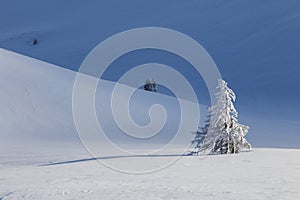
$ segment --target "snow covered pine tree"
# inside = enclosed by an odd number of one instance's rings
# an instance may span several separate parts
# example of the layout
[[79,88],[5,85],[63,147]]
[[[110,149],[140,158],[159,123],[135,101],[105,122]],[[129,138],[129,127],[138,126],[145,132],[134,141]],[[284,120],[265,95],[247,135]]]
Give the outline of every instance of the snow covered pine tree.
[[205,123],[204,127],[200,128],[201,129],[196,132],[192,132],[195,134],[194,140],[192,140],[192,145],[195,145],[195,150],[190,152],[189,151],[189,155],[199,154],[201,150],[202,149],[204,144],[204,140],[208,132],[209,127],[210,123],[209,125],[210,119],[209,121],[210,116],[210,114],[205,122]]
[[202,151],[213,154],[231,154],[238,153],[244,150],[251,150],[251,146],[244,137],[247,134],[249,127],[238,123],[237,116],[238,118],[238,113],[234,107],[233,102],[236,98],[234,92],[229,88],[224,80],[219,80],[216,94],[217,102],[209,108],[209,120],[207,120],[205,126],[199,131],[197,131],[194,139],[191,144],[196,144],[195,151],[191,152],[193,154],[197,154]]
[[144,90],[153,92],[157,92],[157,85],[154,79],[153,78],[151,82],[149,79],[147,79],[145,85],[144,86]]

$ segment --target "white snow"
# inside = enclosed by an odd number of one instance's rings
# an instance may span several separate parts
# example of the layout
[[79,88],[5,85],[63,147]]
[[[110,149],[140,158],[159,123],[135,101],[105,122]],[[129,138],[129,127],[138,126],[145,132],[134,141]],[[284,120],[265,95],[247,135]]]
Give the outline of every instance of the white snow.
[[[0,109],[2,113],[0,122],[1,130],[1,138],[0,151],[5,152],[8,150],[17,154],[17,150],[21,150],[23,154],[27,152],[35,152],[37,147],[42,149],[46,152],[52,151],[57,153],[57,149],[65,149],[66,145],[71,146],[80,144],[73,119],[72,108],[72,95],[73,85],[76,73],[72,71],[2,49],[0,49],[0,93],[1,97],[0,104]],[[159,103],[164,105],[169,117],[164,127],[159,135],[151,140],[150,144],[164,143],[172,138],[176,132],[178,123],[180,119],[180,112],[177,107],[177,100],[172,97],[140,90],[139,90],[132,96],[130,111],[132,117],[138,124],[145,125],[149,123],[148,109],[155,103]],[[126,143],[133,143],[137,144],[137,142],[129,137],[123,137],[121,132],[115,123],[110,108],[110,96],[115,83],[107,81],[101,81],[102,86],[97,89],[96,96],[96,109],[98,118],[100,119],[102,128],[106,131],[114,142],[121,141],[123,146]],[[190,129],[182,139],[182,143],[189,143],[193,135],[190,133],[195,130]],[[201,106],[203,112],[205,112],[205,107]],[[125,90],[129,86],[123,86]]]
[[[186,1],[174,0],[171,6],[167,1],[152,0],[145,2],[134,1],[112,0],[103,2],[94,0],[88,3],[82,1],[64,2],[57,0],[46,1],[34,0],[21,1],[13,0],[5,0],[0,7],[0,47],[11,50],[71,69],[77,70],[89,52],[102,41],[115,34],[132,28],[154,26],[170,28],[187,34],[203,45],[215,61],[222,73],[223,78],[227,80],[237,94],[236,108],[240,111],[241,123],[250,125],[249,142],[260,147],[272,147],[299,148],[300,136],[297,132],[300,128],[300,116],[298,111],[300,107],[300,97],[298,80],[299,74],[299,56],[300,48],[298,44],[300,33],[298,26],[300,19],[300,1],[296,0],[284,1],[266,1],[256,0],[227,2],[219,1]],[[206,89],[204,83],[190,68],[187,64],[165,54],[149,54],[156,60],[147,59],[148,53],[135,54],[131,56],[126,54],[125,60],[116,63],[117,67],[129,69],[140,64],[156,61],[184,71],[193,86],[201,91],[200,99],[208,104],[208,92],[201,93]],[[68,100],[71,91],[65,90],[67,94],[58,94],[55,88],[49,88],[47,84],[56,85],[56,73],[49,67],[44,67],[47,73],[42,72],[41,78],[31,77],[36,93],[51,96],[39,105],[47,110],[46,104],[56,103],[52,96],[60,96]],[[70,112],[70,106],[60,101],[54,111],[50,110],[46,122],[51,121],[64,132],[52,130],[56,134],[67,135],[73,132],[73,125],[71,120],[57,125],[58,118],[72,118],[67,114],[59,114],[61,109],[66,107]],[[2,87],[10,83],[2,78],[7,76],[12,81],[28,74],[23,67],[12,67],[15,75],[8,76],[7,72],[1,72]],[[75,74],[62,72],[60,76],[67,80],[59,80],[57,85],[64,83],[60,88],[70,88]],[[9,101],[9,105],[23,97],[28,104],[36,98],[21,95],[13,101]],[[21,79],[20,86],[13,88],[25,94],[27,85]],[[118,70],[113,70],[106,78],[113,77],[109,80],[119,77]],[[24,125],[20,122],[15,128],[23,130]],[[38,39],[38,45],[31,45],[34,37]],[[54,83],[47,83],[48,73]],[[45,125],[41,132],[49,132]],[[41,90],[49,89],[49,95]],[[3,124],[8,128],[14,124]],[[33,109],[29,104],[26,109]],[[27,118],[26,114],[19,117]],[[50,64],[39,64],[43,66]],[[41,112],[36,114],[42,116]],[[8,113],[8,117],[13,114]]]
[[[300,4],[298,0],[284,1],[263,1],[258,0],[225,2],[219,1],[175,1],[171,4],[167,1],[130,2],[121,0],[81,2],[31,0],[27,1],[6,0],[1,2],[0,11],[0,182],[0,200],[23,199],[207,199],[256,199],[270,199],[287,200],[300,199],[300,150],[291,148],[299,148],[300,141],[299,94],[299,12]],[[59,67],[77,70],[80,64],[91,49],[108,37],[131,28],[147,26],[165,27],[180,31],[199,41],[213,57],[225,78],[237,93],[237,107],[240,112],[240,122],[251,126],[247,139],[254,147],[252,152],[230,155],[199,157],[182,157],[172,165],[154,173],[137,175],[121,173],[108,168],[93,159],[81,143],[76,132],[72,114],[72,90],[76,72]],[[112,121],[108,106],[101,103],[109,94],[115,83],[103,80],[103,88],[96,93],[97,104],[96,111],[110,137],[121,147],[144,152],[150,148],[158,148],[172,137],[180,116],[175,99],[159,94],[152,94],[141,91],[136,92],[132,101],[131,114],[136,123],[143,125],[149,123],[148,108],[156,102],[164,105],[169,115],[168,121],[160,136],[153,139],[149,145],[121,136],[121,132]],[[129,157],[111,149],[99,153],[102,162],[121,168],[133,168],[149,169],[174,160],[183,150],[183,144],[191,140],[193,135],[188,132],[182,139],[182,144],[177,144],[163,154],[158,153],[149,156]],[[146,61],[148,57],[141,53],[136,55],[129,55],[119,66],[131,67]],[[158,60],[178,69],[186,65],[163,54],[158,56]],[[193,71],[184,71],[194,85],[202,91],[204,84],[193,74]],[[2,49],[2,47],[37,58],[31,58]],[[205,115],[205,107],[201,106],[202,121]],[[31,45],[34,38],[38,38],[38,45]],[[270,149],[256,147],[283,147],[291,149],[274,148]],[[109,74],[115,78],[117,71]],[[99,150],[104,149],[105,145],[99,145]],[[57,64],[58,66],[41,61],[42,60]]]
[[[5,50],[0,48],[0,108],[1,112],[0,119],[1,134],[0,147],[0,199],[4,200],[15,199],[241,199],[299,199],[300,161],[300,150],[294,149],[259,149],[255,148],[253,152],[227,156],[208,156],[201,159],[197,157],[182,157],[172,165],[154,173],[138,175],[121,173],[108,168],[95,160],[85,151],[77,136],[72,117],[71,96],[75,72]],[[128,157],[116,154],[112,151],[111,157],[101,158],[109,163],[119,167],[126,166],[131,167],[138,163],[138,167],[147,169],[165,162],[169,162],[171,158],[166,155],[162,155],[139,157]],[[153,95],[163,103],[168,102],[171,113],[171,123],[176,124],[177,111],[172,109],[177,104],[171,98],[163,95],[140,91],[134,101],[139,103],[133,109],[133,118],[142,124],[147,123],[147,119],[141,119],[140,115],[146,116],[144,106],[153,103]],[[113,82],[105,82],[103,93],[109,94],[108,90],[113,86]],[[170,149],[175,158],[183,149]],[[148,101],[139,102],[142,95],[149,95]],[[173,126],[166,124],[167,126],[163,133],[169,133]],[[108,127],[115,126],[109,122],[110,117],[104,113],[107,118]],[[191,133],[186,133],[186,140],[193,137]],[[286,121],[286,125],[298,126],[292,122]],[[161,137],[159,141],[167,141],[168,137]],[[130,146],[130,141],[119,139]],[[154,140],[153,145],[160,142]],[[98,98],[102,97],[100,92]]]
[[[300,195],[299,187],[300,183],[300,150],[276,149],[254,149],[254,152],[244,153],[233,155],[209,156],[203,159],[196,157],[183,157],[174,164],[163,170],[154,173],[139,175],[125,174],[114,171],[105,167],[96,161],[85,161],[66,164],[47,166],[16,166],[8,168],[0,167],[0,199],[6,200],[19,199],[122,199],[193,199],[225,200],[240,199],[250,200],[263,199],[285,200],[299,199]],[[134,162],[134,158],[117,159],[117,161],[121,165],[127,162]],[[162,157],[158,157],[150,159],[153,162],[166,158]]]

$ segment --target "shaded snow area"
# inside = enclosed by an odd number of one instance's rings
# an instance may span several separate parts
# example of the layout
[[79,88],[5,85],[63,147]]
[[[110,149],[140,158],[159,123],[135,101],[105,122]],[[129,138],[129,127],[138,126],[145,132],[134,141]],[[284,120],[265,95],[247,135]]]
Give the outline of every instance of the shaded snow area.
[[[55,151],[63,148],[67,151],[73,152],[73,146],[80,145],[73,119],[72,108],[72,91],[76,73],[72,71],[41,61],[2,49],[0,49],[0,105],[1,113],[0,117],[1,135],[0,147],[1,151],[16,154],[20,152],[25,153],[36,152],[36,147],[40,147],[42,152]],[[240,122],[250,126],[250,131],[246,138],[254,147],[272,147],[299,148],[300,138],[299,132],[300,128],[299,120],[263,117],[254,114],[250,112],[244,112],[248,109],[242,109],[240,116]],[[153,139],[152,144],[163,143],[173,137],[179,121],[179,116],[178,103],[175,98],[159,94],[138,90],[133,96],[131,101],[130,113],[133,119],[140,125],[144,125],[149,123],[148,110],[150,106],[156,103],[162,104],[168,113],[168,120],[161,136]],[[109,98],[115,83],[108,81],[102,81],[103,87],[96,92],[96,109],[98,118],[103,121],[102,125],[105,130],[111,134],[115,140],[119,139],[124,143],[124,138],[119,138],[121,132],[117,127],[112,116],[109,112]],[[206,106],[200,106],[201,118],[201,122],[205,121],[206,111]],[[185,143],[192,140],[193,136],[189,131],[182,139]],[[51,142],[51,148],[48,146]],[[84,149],[80,147],[80,151]]]
[[[83,148],[78,137],[73,119],[72,106],[72,91],[76,73],[72,71],[31,58],[14,53],[6,50],[0,49],[0,93],[1,97],[0,102],[0,109],[2,113],[0,123],[2,128],[0,149],[5,154],[27,154],[53,151],[55,154],[62,149],[67,152],[73,152],[74,145],[80,147],[75,150],[80,152]],[[180,118],[180,110],[178,106],[178,102],[175,98],[160,94],[141,90],[135,92],[130,100],[130,105],[129,110],[133,120],[138,124],[143,125],[147,125],[150,120],[148,113],[149,108],[154,104],[159,104],[163,105],[168,115],[168,119],[158,135],[140,144],[141,140],[136,140],[132,137],[124,137],[124,135],[115,122],[111,111],[110,98],[115,83],[101,80],[101,85],[97,88],[95,97],[96,103],[96,114],[104,131],[109,134],[105,135],[111,140],[119,145],[124,145],[124,149],[134,144],[133,148],[138,149],[143,148],[147,148],[157,145],[157,148],[174,138],[177,130]],[[181,136],[180,144],[189,144],[193,137],[192,133],[197,127],[189,129]],[[205,113],[205,106],[200,106],[200,109]],[[89,136],[89,129],[83,134]],[[88,137],[89,141],[93,141],[94,138]],[[123,86],[125,92],[129,87]]]
[[[0,167],[0,199],[6,200],[19,199],[122,199],[190,199],[230,200],[235,199],[257,200],[255,199],[271,199],[286,200],[299,199],[300,195],[299,187],[300,183],[300,150],[276,149],[254,149],[253,152],[245,153],[234,155],[208,156],[201,159],[197,157],[183,157],[174,164],[163,170],[151,174],[135,175],[116,172],[105,167],[95,160],[70,160],[66,157],[61,157],[60,160],[73,161],[72,163],[55,164],[48,166],[38,166],[38,163],[29,165],[5,167]],[[135,158],[117,159],[118,165],[122,165],[128,162],[135,162]],[[156,158],[144,158],[156,162],[166,158],[157,156]]]
[[[14,51],[70,69],[77,71],[80,65],[89,52],[102,41],[115,34],[129,29],[141,27],[163,27],[173,29],[188,35],[201,44],[213,58],[225,79],[237,94],[237,103],[236,108],[242,113],[246,111],[278,120],[278,124],[283,119],[300,120],[300,114],[294,111],[300,108],[300,100],[298,78],[300,74],[299,66],[300,60],[300,27],[300,0],[283,1],[265,0],[233,0],[229,2],[222,0],[192,0],[188,1],[176,0],[171,1],[149,0],[144,2],[117,0],[104,1],[90,0],[88,4],[84,1],[71,1],[51,0],[46,1],[34,0],[21,1],[17,0],[2,0],[0,8],[0,47]],[[149,51],[133,51],[117,61],[105,78],[109,80],[115,80],[126,71],[134,66],[146,63],[160,63],[172,66],[188,77],[194,87],[198,90],[205,90],[205,85],[187,63],[171,55],[160,52]],[[201,92],[200,97],[208,102],[208,95]],[[35,37],[38,41],[37,45],[32,45]]]
[[[256,148],[251,152],[233,155],[197,157],[187,156],[182,157],[176,162],[165,168],[154,173],[140,175],[121,173],[106,167],[91,156],[84,148],[77,136],[72,116],[71,97],[75,73],[65,69],[34,59],[5,50],[0,49],[0,82],[1,106],[0,175],[0,199],[4,200],[15,199],[241,199],[276,199],[299,199],[300,161],[300,151],[296,149],[262,149]],[[139,157],[116,154],[111,149],[111,154],[100,154],[99,161],[105,161],[115,168],[131,167],[148,168],[169,161],[170,157],[178,157],[182,149],[169,149],[170,154],[159,154]],[[272,136],[264,141],[268,144],[281,144],[279,138],[287,144],[296,144],[293,138],[285,137],[281,131],[268,126],[269,121],[258,119],[248,116],[254,121],[263,121],[255,127],[255,132],[249,132],[249,139],[253,145],[262,138]],[[143,91],[138,91],[132,109],[134,118],[140,124],[146,123],[148,119],[140,120],[139,114],[145,116],[145,107],[153,102],[152,94],[162,103],[167,102],[170,107],[177,105],[173,98]],[[171,112],[170,117],[172,124],[176,124],[177,111],[166,106],[166,110]],[[285,124],[293,134],[299,124],[286,120]],[[105,82],[103,92],[108,94],[113,85],[113,82]],[[115,126],[105,109],[102,114],[107,116],[107,128]],[[166,129],[161,130],[168,134],[174,127],[166,122]],[[120,142],[132,147],[131,142],[121,138]],[[149,147],[159,145],[159,141],[153,140]],[[159,138],[163,143],[171,138],[167,136]],[[144,95],[150,95],[147,101],[139,99]],[[192,139],[192,133],[186,133],[186,140]],[[96,111],[102,107],[100,103]],[[100,93],[98,98],[103,98]],[[275,127],[280,125],[271,124]]]

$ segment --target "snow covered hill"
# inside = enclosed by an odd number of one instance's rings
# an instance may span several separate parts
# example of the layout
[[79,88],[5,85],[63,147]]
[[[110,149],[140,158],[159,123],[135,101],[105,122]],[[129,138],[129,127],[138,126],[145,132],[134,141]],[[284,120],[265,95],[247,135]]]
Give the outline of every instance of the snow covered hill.
[[[221,0],[161,1],[157,0],[135,1],[114,0],[106,1],[78,1],[2,0],[0,9],[0,200],[25,199],[222,199],[299,199],[300,133],[300,86],[298,82],[300,74],[300,43],[300,0],[282,1],[265,0],[227,1]],[[146,63],[155,62],[172,66],[189,79],[193,87],[197,90],[200,103],[205,105],[209,103],[207,90],[202,79],[192,70],[192,66],[183,59],[170,53],[149,49],[131,52],[117,59],[108,69],[95,93],[95,113],[106,136],[88,137],[91,133],[89,127],[78,135],[73,118],[72,107],[72,92],[77,70],[85,57],[98,43],[115,34],[132,28],[149,26],[170,28],[189,35],[204,46],[218,66],[224,78],[237,94],[236,108],[240,112],[239,117],[240,123],[251,126],[247,139],[254,147],[254,151],[233,155],[209,156],[199,157],[181,155],[193,137],[193,128],[176,137],[176,131],[181,117],[177,98],[160,94],[137,90],[130,100],[130,113],[134,121],[139,125],[144,126],[151,122],[148,109],[155,104],[163,105],[168,116],[165,124],[158,134],[146,140],[125,135],[117,125],[111,112],[110,98],[117,79],[126,71],[134,66]],[[119,172],[143,172],[157,170],[156,173],[134,175]],[[200,105],[201,121],[205,120],[206,106]],[[91,155],[88,150],[95,147],[97,154]],[[128,86],[121,85],[124,91],[132,89]],[[174,138],[179,138],[171,145],[164,145],[171,143]],[[160,122],[164,116],[156,115]],[[113,144],[106,142],[108,137]]]
[[[107,168],[94,160],[85,150],[77,137],[72,114],[72,102],[71,98],[75,72],[41,61],[5,50],[0,48],[0,125],[1,129],[0,152],[0,199],[6,200],[17,199],[129,199],[137,198],[152,199],[237,199],[243,196],[247,199],[255,199],[264,197],[268,199],[297,199],[299,195],[298,187],[299,183],[299,149],[256,149],[252,152],[228,156],[209,156],[202,159],[198,157],[182,157],[174,164],[153,174],[146,174],[137,176],[120,173]],[[282,122],[266,119],[261,119],[256,116],[245,114],[240,121],[253,127],[249,135],[249,140],[255,146],[263,145],[268,146],[299,147],[299,137],[296,132],[299,128],[299,121],[284,120],[284,128]],[[166,104],[166,110],[171,112],[170,118],[171,122],[163,131],[168,137],[160,137],[152,141],[151,145],[168,140],[178,116],[175,99],[164,95],[138,91],[133,99],[133,118],[139,123],[143,124],[148,122],[145,112],[147,107],[155,102]],[[119,167],[125,166],[135,167],[136,163],[144,163],[137,167],[147,169],[165,162],[179,153],[178,149],[172,149],[174,154],[139,157],[128,157],[120,155],[100,158]],[[96,99],[108,94],[114,85],[114,82],[104,81],[104,90],[96,94]],[[110,116],[105,112],[100,112],[108,120],[105,127],[115,129]],[[128,141],[121,138],[121,142],[133,144]],[[193,136],[189,133],[186,133],[186,139]],[[99,103],[96,107],[99,109],[103,106]]]
[[[0,49],[0,109],[2,114],[0,116],[1,136],[0,147],[2,152],[8,152],[18,154],[18,152],[28,153],[37,152],[35,148],[42,150],[55,152],[56,149],[69,149],[71,153],[74,148],[83,150],[76,132],[72,112],[72,93],[73,85],[76,73],[72,71],[47,63],[2,49]],[[300,123],[296,120],[279,120],[264,118],[246,113],[241,113],[241,122],[250,126],[250,132],[247,138],[254,147],[274,147],[299,148],[300,138],[297,130],[300,130]],[[179,113],[177,101],[173,98],[164,95],[151,93],[142,91],[138,91],[133,98],[132,116],[135,121],[141,125],[149,123],[148,112],[149,107],[155,103],[159,103],[165,106],[166,110],[169,114],[169,120],[162,132],[161,136],[153,138],[151,145],[156,144],[163,143],[171,139],[177,127],[173,124],[177,124],[179,119]],[[120,142],[132,142],[137,143],[137,141],[122,137],[118,128],[113,122],[113,119],[107,110],[102,110],[104,106],[100,102],[100,98],[110,93],[115,83],[104,81],[105,84],[103,92],[97,92],[96,98],[100,103],[96,105],[99,118],[104,121],[104,128],[110,132],[112,138]],[[188,132],[182,141],[188,142],[193,136]],[[200,107],[203,121],[205,114],[205,106]]]
[[[76,73],[72,71],[28,57],[23,56],[0,48],[0,94],[1,98],[0,102],[1,118],[0,122],[1,132],[0,150],[5,154],[17,154],[22,152],[21,157],[25,154],[36,153],[42,151],[46,153],[54,154],[70,150],[71,153],[74,149],[84,153],[83,146],[80,142],[74,123],[72,109],[72,92]],[[167,121],[160,132],[155,136],[145,141],[129,137],[123,133],[114,121],[110,108],[110,98],[115,83],[108,81],[101,81],[102,87],[99,87],[96,93],[96,111],[102,127],[111,141],[125,146],[129,144],[133,145],[135,149],[144,148],[148,148],[144,145],[157,146],[163,145],[174,138],[177,130],[180,118],[180,112],[178,103],[175,98],[160,94],[137,90],[130,100],[130,113],[137,124],[142,125],[147,125],[150,119],[148,115],[148,109],[154,104],[159,104],[163,105],[168,115]],[[179,141],[180,144],[187,144],[193,139],[193,128],[190,128]],[[205,113],[205,107],[201,105],[200,109]],[[103,143],[104,138],[98,142]],[[124,85],[124,90],[129,87]]]
[[[65,1],[53,0],[49,1],[31,0],[26,1],[10,0],[3,0],[0,6],[0,47],[11,50],[61,66],[71,69],[76,71],[88,53],[100,42],[112,35],[132,28],[150,26],[165,27],[180,31],[190,36],[202,44],[211,55],[220,69],[224,78],[232,87],[238,95],[237,107],[246,111],[257,114],[262,118],[266,117],[270,118],[300,120],[300,114],[294,110],[300,110],[300,100],[298,78],[300,74],[299,61],[300,48],[298,44],[300,39],[300,4],[298,0],[281,1],[265,0],[248,0],[244,1],[234,0],[229,2],[221,0],[212,1],[204,0],[195,0],[187,1],[175,0],[171,3],[167,1],[154,0],[140,1],[129,1],[118,0],[102,1],[92,0],[88,2],[82,1]],[[186,69],[191,68],[188,64],[162,52],[141,52],[137,51],[118,61],[115,65],[129,68],[139,64],[156,61],[179,69],[184,65]],[[185,72],[199,92],[205,90],[204,85],[193,72],[187,70]],[[110,80],[115,80],[119,75],[115,69],[105,77]],[[39,41],[35,47],[32,43],[35,37]],[[204,99],[205,104],[209,101]]]
[[[270,147],[299,147],[300,100],[298,79],[300,75],[299,66],[299,56],[300,51],[298,43],[300,34],[299,24],[300,18],[300,2],[296,0],[286,1],[271,1],[249,0],[243,2],[236,0],[230,2],[218,1],[176,1],[172,3],[152,0],[144,2],[134,1],[126,2],[121,0],[101,1],[92,0],[88,3],[79,1],[46,1],[32,0],[26,1],[8,0],[2,2],[0,9],[0,47],[56,64],[57,66],[27,58],[24,62],[14,58],[12,53],[7,53],[1,49],[1,88],[6,114],[1,116],[3,127],[7,130],[3,133],[7,138],[14,129],[25,141],[29,134],[23,134],[37,129],[41,130],[38,137],[57,138],[61,141],[65,138],[76,140],[74,125],[72,120],[70,99],[72,86],[75,74],[68,70],[60,69],[56,66],[68,68],[76,71],[88,53],[100,42],[112,35],[131,28],[147,26],[157,26],[171,28],[182,32],[190,36],[202,44],[215,61],[225,79],[237,94],[236,107],[240,114],[241,121],[251,127],[249,139],[255,146]],[[203,81],[193,71],[189,71],[192,67],[179,58],[164,52],[147,50],[134,52],[122,57],[112,64],[104,78],[115,81],[123,72],[136,65],[151,62],[163,63],[173,67],[188,77],[192,84],[199,93],[201,103],[208,106],[208,94]],[[35,37],[38,41],[38,45],[31,45]],[[22,118],[32,122],[30,127]],[[35,113],[28,116],[23,113]],[[21,99],[26,106],[20,104]],[[5,57],[10,54],[10,59]]]

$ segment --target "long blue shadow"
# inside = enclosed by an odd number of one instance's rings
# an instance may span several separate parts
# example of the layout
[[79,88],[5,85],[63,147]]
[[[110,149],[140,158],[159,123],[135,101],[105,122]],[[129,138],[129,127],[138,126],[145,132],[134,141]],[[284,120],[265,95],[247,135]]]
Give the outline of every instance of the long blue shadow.
[[179,154],[167,154],[163,155],[136,155],[118,156],[109,156],[103,157],[91,158],[87,158],[83,159],[73,160],[58,162],[43,164],[37,166],[49,166],[58,165],[69,164],[83,162],[98,160],[114,159],[123,158],[143,158],[164,157],[182,157],[191,156],[193,155]]

